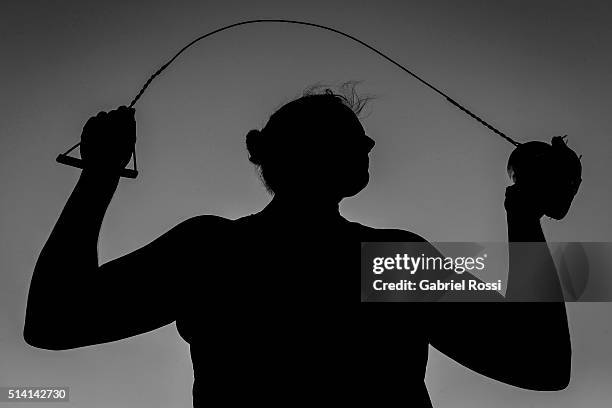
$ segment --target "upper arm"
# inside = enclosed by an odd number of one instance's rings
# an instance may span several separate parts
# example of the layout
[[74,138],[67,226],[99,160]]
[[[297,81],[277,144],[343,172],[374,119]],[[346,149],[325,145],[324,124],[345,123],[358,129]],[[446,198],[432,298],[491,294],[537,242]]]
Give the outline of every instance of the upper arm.
[[[551,303],[507,303],[499,292],[486,290],[466,293],[455,291],[447,291],[435,302],[427,305],[428,317],[427,334],[429,343],[439,351],[468,368],[494,379],[523,388],[538,390],[554,390],[563,389],[568,366],[566,356],[571,354],[566,352],[567,341],[562,334],[558,336],[560,326],[554,323],[560,316],[559,310],[562,306]],[[451,271],[446,280],[452,279],[456,282],[473,280],[482,283],[480,279],[468,272],[459,275]]]
[[175,321],[180,305],[180,289],[187,284],[189,277],[189,268],[193,261],[194,252],[198,250],[196,244],[215,234],[216,230],[228,220],[213,216],[197,216],[182,222],[146,245],[130,253],[103,264],[91,274],[83,275],[81,281],[72,283],[74,288],[70,288],[72,305],[66,309],[66,316],[58,316],[64,323],[64,332],[46,336],[54,339],[52,348],[57,349],[73,348],[119,340],[156,329]]
[[[420,300],[427,298],[428,304],[418,310],[426,314],[424,328],[429,343],[438,350],[459,363],[473,370],[496,380],[528,389],[547,390],[563,389],[567,384],[571,362],[571,348],[568,335],[563,303],[557,304],[552,302],[538,303],[503,303],[503,296],[497,292],[491,291],[475,294],[482,300],[491,300],[495,302],[465,302],[466,297],[447,291],[428,297],[424,295]],[[387,230],[380,242],[417,242],[419,253],[425,256],[446,257],[434,246],[416,234],[400,230]],[[445,281],[480,280],[468,272],[459,274],[450,271],[422,271],[416,279],[441,280]]]

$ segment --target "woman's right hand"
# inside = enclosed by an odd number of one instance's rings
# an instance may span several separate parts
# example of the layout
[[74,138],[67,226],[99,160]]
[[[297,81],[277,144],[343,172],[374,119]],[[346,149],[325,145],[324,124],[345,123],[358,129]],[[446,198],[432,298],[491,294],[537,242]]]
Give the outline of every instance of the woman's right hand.
[[117,109],[107,112],[102,111],[87,121],[82,132],[80,150],[81,157],[85,164],[85,169],[112,173],[116,173],[123,169],[129,163],[135,145],[136,133],[135,109],[122,106]]

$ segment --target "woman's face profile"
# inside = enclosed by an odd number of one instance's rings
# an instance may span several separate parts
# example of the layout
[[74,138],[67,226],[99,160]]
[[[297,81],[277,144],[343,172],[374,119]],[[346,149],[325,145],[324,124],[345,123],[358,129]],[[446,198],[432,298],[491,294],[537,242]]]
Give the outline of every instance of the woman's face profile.
[[374,140],[367,136],[364,129],[356,115],[347,107],[339,106],[335,113],[323,116],[319,127],[320,131],[314,138],[319,141],[313,145],[310,169],[315,173],[310,176],[314,176],[319,188],[323,187],[330,194],[340,199],[353,196],[365,188],[369,181],[369,154],[375,144]]

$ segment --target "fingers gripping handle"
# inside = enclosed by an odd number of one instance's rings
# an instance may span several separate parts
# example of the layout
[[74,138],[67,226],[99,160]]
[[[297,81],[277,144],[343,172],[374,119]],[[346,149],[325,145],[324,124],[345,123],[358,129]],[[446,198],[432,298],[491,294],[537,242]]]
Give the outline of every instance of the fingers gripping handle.
[[[87,163],[83,159],[75,157],[68,155],[75,149],[82,144],[79,141],[64,153],[60,154],[55,158],[58,163],[81,169],[86,169]],[[131,157],[133,161],[133,169],[123,168],[119,171],[119,175],[122,177],[134,179],[136,178],[138,174],[136,156],[135,147],[135,143],[132,148]],[[132,110],[132,116],[133,114],[134,108],[125,108]],[[120,107],[119,110],[123,108],[125,107]]]

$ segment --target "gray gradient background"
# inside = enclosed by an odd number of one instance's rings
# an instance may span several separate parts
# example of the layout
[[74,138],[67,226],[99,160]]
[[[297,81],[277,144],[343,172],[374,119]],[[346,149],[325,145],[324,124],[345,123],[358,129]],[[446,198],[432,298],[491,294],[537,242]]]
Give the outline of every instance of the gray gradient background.
[[[512,1],[342,2],[314,1],[293,3],[279,0],[250,2],[56,2],[3,2],[0,8],[0,176],[1,180],[0,385],[68,385],[74,407],[189,407],[192,375],[187,344],[179,338],[174,325],[123,341],[65,352],[42,351],[25,345],[21,337],[27,289],[35,261],[77,179],[78,170],[54,163],[55,155],[76,142],[86,119],[98,111],[127,103],[151,73],[188,40],[220,26],[251,18],[294,18],[330,25],[363,39],[407,65],[518,140],[544,139],[567,132],[571,146],[583,154],[584,182],[568,218],[560,222],[543,221],[550,241],[612,241],[610,173],[612,148],[609,94],[612,90],[612,7],[609,2]],[[100,239],[100,260],[104,262],[140,247],[189,216],[211,213],[233,218],[259,210],[269,200],[246,156],[243,137],[250,128],[263,126],[273,110],[316,81],[365,80],[361,90],[379,95],[362,123],[377,143],[371,162],[372,178],[367,190],[342,204],[344,216],[373,226],[408,228],[434,241],[503,241],[506,237],[503,195],[508,182],[504,167],[512,146],[494,135],[404,73],[365,48],[337,35],[305,27],[278,25],[253,25],[220,34],[192,49],[155,82],[137,106],[139,179],[122,181],[106,217]],[[436,407],[608,407],[612,399],[611,304],[568,304],[574,348],[574,372],[569,389],[556,393],[524,391],[484,378],[431,350],[426,381]],[[381,347],[372,346],[373,359]]]

